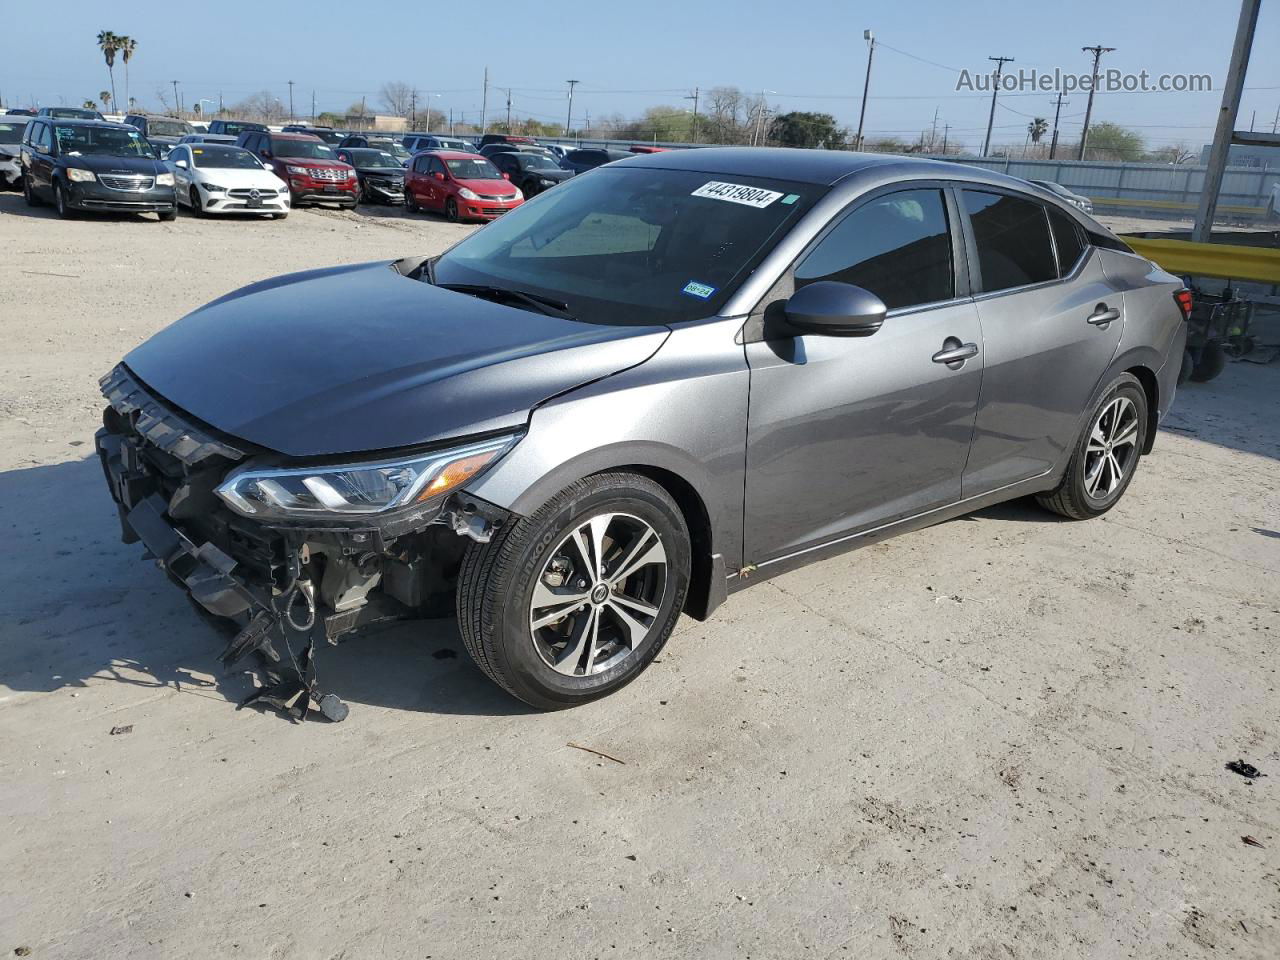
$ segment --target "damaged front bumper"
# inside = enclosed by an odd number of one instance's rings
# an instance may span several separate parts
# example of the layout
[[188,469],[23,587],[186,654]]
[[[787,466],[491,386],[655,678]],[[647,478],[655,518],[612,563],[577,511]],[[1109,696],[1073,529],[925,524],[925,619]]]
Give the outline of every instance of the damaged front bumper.
[[375,621],[444,614],[467,538],[484,541],[509,517],[504,511],[462,493],[388,517],[368,517],[327,525],[259,521],[232,513],[213,491],[229,472],[255,452],[166,408],[122,364],[100,381],[109,404],[95,442],[110,492],[118,507],[122,539],[127,543],[141,541],[158,566],[207,614],[234,633],[221,656],[227,667],[252,656],[258,660],[261,685],[247,701],[267,702],[301,720],[313,704],[330,720],[343,720],[348,709],[337,696],[316,684],[316,647],[335,643],[345,634]]

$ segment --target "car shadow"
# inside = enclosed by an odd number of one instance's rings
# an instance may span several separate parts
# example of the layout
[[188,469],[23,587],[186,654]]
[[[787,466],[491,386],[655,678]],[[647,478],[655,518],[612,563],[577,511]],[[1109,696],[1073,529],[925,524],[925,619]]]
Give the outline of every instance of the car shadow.
[[[59,219],[56,210],[48,204],[33,206],[27,204],[24,195],[20,192],[0,192],[0,215],[11,215],[34,219]],[[89,221],[155,222],[155,214],[119,212],[75,211],[75,219]]]
[[[228,639],[200,616],[187,599],[146,557],[142,545],[120,543],[118,521],[95,456],[83,459],[0,472],[0,526],[5,542],[5,589],[0,596],[0,689],[38,693],[111,682],[146,688],[172,689],[222,700],[233,710],[255,687],[244,665],[226,672],[218,658]],[[409,621],[368,628],[338,646],[319,649],[316,662],[321,685],[350,703],[450,715],[498,716],[530,712],[481,674],[464,650],[453,619]]]

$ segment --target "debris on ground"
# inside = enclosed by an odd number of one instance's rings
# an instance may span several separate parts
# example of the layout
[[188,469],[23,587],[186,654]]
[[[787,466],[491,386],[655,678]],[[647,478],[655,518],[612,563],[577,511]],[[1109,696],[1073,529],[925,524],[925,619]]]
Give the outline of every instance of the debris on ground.
[[25,957],[30,956],[31,952],[30,948],[26,946],[20,946],[14,949],[14,955],[20,957]]
[[1238,774],[1252,781],[1252,780],[1267,775],[1260,772],[1256,766],[1241,759],[1229,762],[1225,765],[1226,769]]
[[120,735],[129,734],[133,732],[133,724],[127,724],[129,725],[113,726],[108,733],[113,736]]
[[1243,842],[1247,845],[1263,849],[1265,849],[1265,845],[1252,836],[1250,835],[1243,835],[1241,838]]
[[566,746],[596,755],[622,765],[625,765],[626,762],[616,757],[590,747],[584,746],[572,742],[568,742]]

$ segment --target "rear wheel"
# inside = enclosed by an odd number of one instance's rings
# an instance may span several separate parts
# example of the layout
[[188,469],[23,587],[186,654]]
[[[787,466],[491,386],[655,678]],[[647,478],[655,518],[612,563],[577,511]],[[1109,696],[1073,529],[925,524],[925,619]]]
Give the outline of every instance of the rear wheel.
[[31,178],[29,174],[24,174],[23,179],[23,190],[24,198],[27,204],[32,207],[41,206],[40,201],[33,191],[31,183]]
[[1108,387],[1095,407],[1077,443],[1063,479],[1058,488],[1051,492],[1037,496],[1038,502],[1047,509],[1071,519],[1088,519],[1105,513],[1117,503],[1132,479],[1145,444],[1148,420],[1147,397],[1140,383],[1132,374],[1123,373]]
[[456,200],[451,197],[446,200],[445,209],[446,218],[451,222],[457,223],[460,219],[459,212]]
[[404,204],[407,212],[417,214],[420,210],[412,190],[406,186],[404,194]]
[[489,544],[471,544],[459,575],[457,606],[460,631],[469,652],[485,674],[516,697],[539,709],[558,709],[593,700],[623,687],[643,671],[664,646],[683,608],[690,571],[689,533],[680,510],[665,489],[645,477],[611,472],[579,480],[531,515],[500,529]]
[[1190,374],[1190,380],[1197,382],[1207,382],[1217,377],[1225,367],[1227,356],[1224,346],[1220,341],[1209,341],[1204,347]]

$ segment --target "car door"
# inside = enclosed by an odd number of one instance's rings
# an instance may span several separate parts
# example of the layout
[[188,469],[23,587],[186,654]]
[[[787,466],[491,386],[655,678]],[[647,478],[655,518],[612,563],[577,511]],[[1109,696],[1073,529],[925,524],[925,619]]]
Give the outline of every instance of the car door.
[[436,209],[443,209],[446,197],[448,193],[449,174],[445,165],[439,157],[431,156],[428,162],[428,175],[425,180],[426,188],[426,199],[425,206]]
[[[176,186],[176,194],[180,202],[188,199],[190,188],[193,182],[193,175],[192,171],[193,157],[190,146],[184,145],[177,145],[169,153],[164,162],[167,169],[174,175]],[[180,166],[179,161],[184,162]]]
[[782,296],[819,279],[851,283],[877,294],[889,309],[882,327],[869,336],[847,337],[787,333],[779,300],[765,308],[764,335],[745,346],[751,377],[746,463],[745,544],[748,564],[790,555],[959,500],[982,378],[981,329],[957,252],[962,249],[959,214],[953,194],[940,184],[914,185],[888,189],[859,200],[827,228],[774,291]]
[[47,122],[42,122],[33,137],[30,170],[32,177],[32,188],[42,196],[49,196],[52,188],[54,164],[52,126]]
[[972,255],[970,264],[985,346],[982,398],[963,487],[966,498],[1052,471],[1074,439],[1081,414],[1118,349],[1124,321],[1122,293],[1107,277],[1098,256],[1090,254],[1073,219],[1035,199],[1009,191],[975,185],[960,192]]

